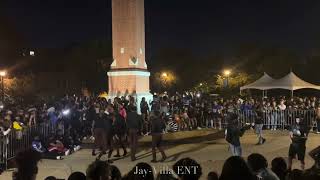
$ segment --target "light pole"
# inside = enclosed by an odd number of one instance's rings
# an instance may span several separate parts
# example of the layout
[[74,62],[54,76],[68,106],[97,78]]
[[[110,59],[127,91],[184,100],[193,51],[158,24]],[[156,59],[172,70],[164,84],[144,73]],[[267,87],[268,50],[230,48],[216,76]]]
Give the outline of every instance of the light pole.
[[225,69],[223,73],[226,78],[226,87],[230,86],[229,85],[229,77],[231,73],[231,70],[226,69],[226,71]]
[[4,90],[4,78],[6,75],[7,74],[6,71],[2,70],[4,71],[0,71],[1,81],[2,96],[1,99],[2,99],[2,103],[4,103],[4,95],[5,97]]

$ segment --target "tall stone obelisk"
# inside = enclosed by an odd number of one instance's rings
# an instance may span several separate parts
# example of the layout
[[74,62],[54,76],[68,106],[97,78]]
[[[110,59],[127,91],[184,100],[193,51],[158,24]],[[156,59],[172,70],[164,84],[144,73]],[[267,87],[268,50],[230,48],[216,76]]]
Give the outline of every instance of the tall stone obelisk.
[[138,112],[140,112],[140,104],[142,97],[146,98],[147,102],[153,99],[149,91],[149,81],[150,73],[147,69],[147,65],[145,59],[145,32],[144,9],[144,0],[112,0],[112,27],[113,49],[113,61],[111,65],[111,69],[108,73],[109,93],[109,98],[118,97],[129,94],[136,98]]

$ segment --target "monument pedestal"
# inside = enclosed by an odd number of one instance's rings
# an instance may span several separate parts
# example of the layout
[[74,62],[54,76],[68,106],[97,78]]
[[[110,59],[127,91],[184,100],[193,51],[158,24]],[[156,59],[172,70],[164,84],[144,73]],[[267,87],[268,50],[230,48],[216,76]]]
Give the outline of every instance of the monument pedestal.
[[108,72],[108,76],[109,88],[108,99],[110,99],[114,100],[115,97],[120,97],[130,95],[135,98],[138,113],[140,114],[141,113],[140,108],[140,103],[143,97],[145,97],[147,103],[149,104],[151,103],[153,99],[153,95],[149,92],[149,78],[150,74],[147,70],[141,69],[137,69],[133,68],[131,69],[112,69],[112,70]]

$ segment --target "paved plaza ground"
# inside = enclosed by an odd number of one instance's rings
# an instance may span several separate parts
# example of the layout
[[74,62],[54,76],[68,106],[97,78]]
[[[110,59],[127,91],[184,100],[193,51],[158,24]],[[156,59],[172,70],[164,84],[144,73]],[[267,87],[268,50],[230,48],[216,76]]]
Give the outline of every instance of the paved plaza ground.
[[[215,171],[220,172],[224,161],[230,156],[227,144],[223,138],[223,132],[219,132],[214,130],[200,130],[184,132],[179,132],[165,135],[166,142],[165,143],[167,156],[170,157],[163,163],[151,164],[158,170],[161,168],[171,167],[175,161],[185,157],[189,157],[193,158],[200,163],[203,169],[203,174],[202,179],[204,179],[209,171]],[[48,176],[54,176],[63,179],[68,177],[70,173],[77,171],[85,172],[86,169],[89,163],[93,162],[95,158],[91,156],[90,144],[78,152],[67,157],[63,160],[42,160],[39,164],[39,172],[37,179],[42,180]],[[265,144],[260,146],[254,145],[257,141],[256,136],[252,131],[248,131],[241,140],[242,141],[244,157],[247,157],[251,153],[257,152],[263,154],[267,158],[269,162],[275,157],[279,156],[287,158],[289,142],[288,131],[266,131],[264,136],[268,139]],[[129,155],[125,158],[114,161],[114,165],[120,168],[122,175],[126,173],[138,162],[151,162],[151,149],[149,148],[151,137],[143,137],[140,141],[140,146],[138,156],[136,162],[131,162]],[[307,152],[320,145],[320,135],[310,133],[307,143]],[[0,175],[0,179],[11,180],[11,172],[6,172],[2,175]],[[312,159],[308,156],[306,156],[306,164],[308,169],[312,164]],[[295,160],[294,168],[299,168],[299,164]],[[160,154],[158,154],[159,160],[160,158]]]

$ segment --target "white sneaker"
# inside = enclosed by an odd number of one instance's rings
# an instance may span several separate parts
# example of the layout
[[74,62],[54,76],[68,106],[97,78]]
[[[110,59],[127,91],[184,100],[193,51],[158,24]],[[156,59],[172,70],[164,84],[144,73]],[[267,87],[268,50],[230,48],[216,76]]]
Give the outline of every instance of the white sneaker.
[[86,140],[87,138],[88,137],[83,137],[83,140]]
[[315,133],[320,134],[320,132],[318,131]]
[[70,150],[68,149],[69,150],[65,151],[65,156],[68,156],[70,154]]
[[76,146],[76,151],[79,151],[81,148],[81,146],[79,145]]
[[199,130],[203,129],[201,127],[197,127],[198,131]]
[[61,160],[63,158],[61,156],[57,156],[56,158],[57,160]]

